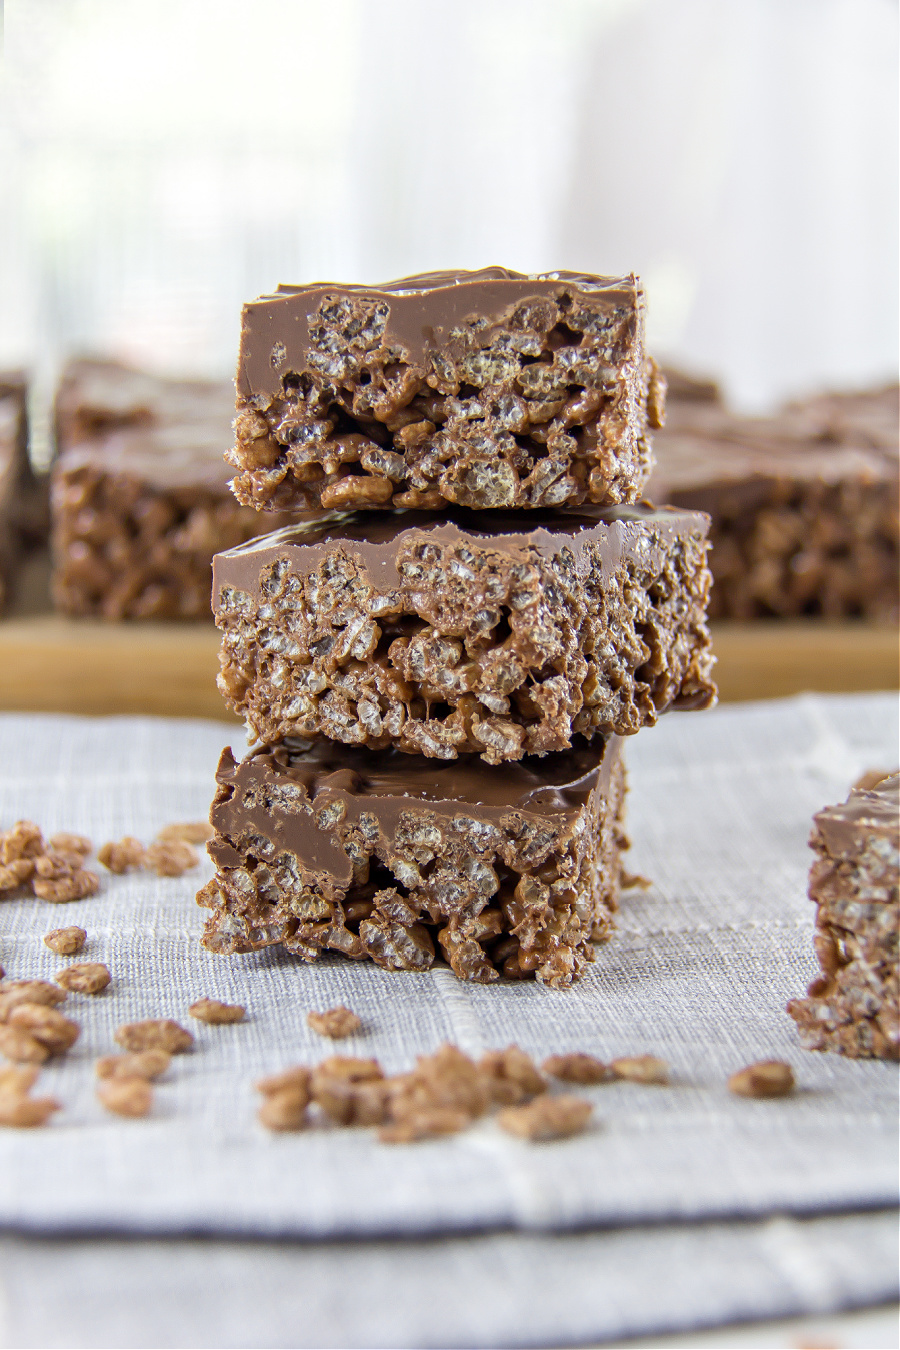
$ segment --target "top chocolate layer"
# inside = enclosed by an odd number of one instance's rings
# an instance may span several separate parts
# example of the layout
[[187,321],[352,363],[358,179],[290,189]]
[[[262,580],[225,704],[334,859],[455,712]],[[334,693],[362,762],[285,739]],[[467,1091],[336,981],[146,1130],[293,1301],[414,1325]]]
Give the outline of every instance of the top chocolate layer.
[[372,302],[366,328],[359,331],[360,341],[396,348],[396,359],[415,365],[426,364],[428,355],[451,342],[459,324],[477,324],[481,330],[509,320],[513,310],[525,301],[569,297],[570,306],[583,296],[596,310],[599,301],[611,320],[642,310],[643,292],[635,276],[613,279],[563,271],[530,276],[496,266],[474,271],[445,271],[418,275],[372,286],[317,283],[305,286],[280,285],[275,293],[244,306],[237,388],[239,397],[280,393],[285,372],[303,370],[315,352],[337,354],[325,328],[331,311],[339,311],[343,296]]
[[277,747],[261,747],[249,757],[248,763],[256,765],[260,758],[276,772],[302,784],[312,802],[323,792],[337,792],[364,802],[371,797],[381,799],[380,806],[397,803],[397,810],[409,809],[413,799],[457,810],[461,807],[520,812],[541,816],[548,813],[573,812],[583,806],[596,786],[607,781],[622,744],[615,737],[609,742],[581,743],[570,750],[493,767],[474,756],[464,756],[452,761],[436,760],[388,749],[375,755],[365,749],[321,741],[313,743],[287,740]]
[[853,790],[845,803],[826,807],[814,816],[816,827],[831,857],[854,857],[874,835],[896,840],[900,837],[900,774],[893,774],[869,790]]
[[[373,582],[381,587],[396,587],[402,580],[398,567],[398,544],[405,556],[415,554],[420,545],[458,546],[469,541],[480,551],[525,557],[534,554],[556,559],[564,550],[571,554],[577,576],[588,569],[609,571],[628,558],[645,559],[652,548],[681,536],[704,536],[707,522],[701,513],[668,507],[656,508],[644,505],[606,508],[585,507],[558,511],[534,510],[524,517],[521,513],[450,508],[442,517],[424,511],[332,512],[282,528],[218,555],[214,560],[214,605],[221,586],[227,585],[260,599],[264,567],[277,557],[290,557],[292,568],[303,575],[312,571],[337,548],[358,558]],[[591,544],[591,559],[585,557],[586,545]]]

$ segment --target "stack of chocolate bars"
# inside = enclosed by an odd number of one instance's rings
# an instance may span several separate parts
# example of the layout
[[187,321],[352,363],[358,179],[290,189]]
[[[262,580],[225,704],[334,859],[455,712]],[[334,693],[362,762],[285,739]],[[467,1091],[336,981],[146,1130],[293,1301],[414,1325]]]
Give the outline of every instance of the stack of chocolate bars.
[[699,512],[640,504],[652,461],[648,431],[661,423],[664,385],[643,347],[643,298],[639,281],[560,273],[531,277],[495,268],[415,277],[387,285],[283,287],[244,309],[232,488],[239,501],[262,510],[305,512],[306,519],[216,557],[212,603],[222,635],[220,690],[260,744],[241,764],[224,751],[211,817],[216,874],[197,899],[212,910],[203,941],[214,952],[245,952],[276,944],[310,961],[327,949],[393,969],[424,970],[440,956],[464,979],[535,978],[556,987],[569,985],[611,931],[621,877],[624,783],[623,738],[652,725],[665,710],[707,708],[715,699],[705,614],[710,582],[706,561],[708,519]]

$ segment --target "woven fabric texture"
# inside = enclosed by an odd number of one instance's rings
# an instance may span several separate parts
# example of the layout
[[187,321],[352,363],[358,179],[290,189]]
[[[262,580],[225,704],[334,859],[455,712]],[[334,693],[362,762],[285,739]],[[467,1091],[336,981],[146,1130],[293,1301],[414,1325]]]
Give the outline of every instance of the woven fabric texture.
[[[890,695],[814,696],[670,717],[629,742],[631,867],[653,879],[651,890],[627,893],[616,934],[578,985],[563,993],[524,983],[487,987],[462,985],[443,967],[422,975],[394,974],[335,958],[309,965],[276,953],[230,958],[211,956],[197,943],[204,915],[192,899],[210,864],[179,879],[104,874],[99,896],[60,908],[32,899],[0,903],[0,961],[12,977],[51,976],[64,964],[40,940],[50,928],[77,922],[90,933],[82,959],[106,961],[114,981],[100,997],[71,995],[65,1009],[83,1023],[82,1037],[65,1059],[49,1063],[40,1080],[66,1107],[43,1131],[0,1131],[0,1225],[21,1231],[324,1237],[436,1234],[494,1228],[547,1229],[788,1213],[807,1215],[891,1205],[896,1197],[896,1066],[804,1052],[783,1007],[817,972],[811,943],[813,907],[805,895],[811,815],[824,804],[842,799],[862,771],[896,762],[896,700]],[[360,1013],[365,1031],[339,1045],[348,1053],[375,1055],[393,1072],[449,1039],[471,1054],[515,1042],[536,1057],[577,1048],[603,1057],[652,1051],[672,1063],[673,1085],[663,1089],[620,1083],[584,1090],[595,1104],[594,1125],[583,1137],[537,1147],[506,1137],[490,1119],[453,1138],[401,1148],[379,1144],[374,1132],[314,1128],[297,1135],[270,1136],[255,1123],[255,1078],[293,1062],[319,1060],[336,1049],[306,1028],[306,1012],[340,1002]],[[8,716],[0,719],[0,825],[30,816],[45,828],[87,832],[97,844],[129,833],[148,841],[164,823],[206,817],[218,753],[236,732],[224,724],[155,720]],[[107,1116],[95,1098],[92,1059],[113,1049],[117,1024],[149,1016],[176,1017],[196,1031],[195,1051],[174,1061],[145,1120]],[[760,1058],[786,1058],[795,1068],[799,1090],[785,1101],[747,1101],[726,1092],[727,1074]],[[223,1028],[189,1022],[186,1007],[202,994],[247,1004],[247,1021]]]

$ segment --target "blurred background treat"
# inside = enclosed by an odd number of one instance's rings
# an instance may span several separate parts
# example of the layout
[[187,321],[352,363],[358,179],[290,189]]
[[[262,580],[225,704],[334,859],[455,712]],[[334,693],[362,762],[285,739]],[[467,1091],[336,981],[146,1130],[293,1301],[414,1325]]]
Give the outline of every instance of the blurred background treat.
[[28,452],[27,381],[24,372],[0,372],[0,611],[5,606],[24,562],[45,544],[48,525],[47,476],[36,476],[32,470]]
[[[242,303],[287,281],[377,281],[438,267],[506,266],[530,273],[555,267],[643,277],[648,296],[648,347],[670,372],[669,424],[654,438],[659,465],[650,495],[712,511],[721,684],[726,697],[835,686],[848,679],[895,682],[892,623],[897,601],[897,10],[893,0],[557,0],[551,14],[540,0],[329,0],[222,0],[210,25],[208,0],[164,0],[144,8],[111,0],[21,0],[5,17],[6,78],[0,98],[0,367],[28,371],[29,458],[39,476],[53,468],[55,604],[78,625],[51,619],[48,553],[25,552],[1,510],[9,596],[0,638],[6,668],[46,673],[52,658],[69,662],[69,691],[45,696],[74,700],[73,651],[119,642],[112,619],[203,618],[210,553],[278,523],[233,512],[217,454],[225,450]],[[27,538],[40,534],[42,478]],[[138,627],[132,621],[120,650],[138,653]],[[181,623],[178,652],[202,641]],[[0,689],[2,707],[22,695]]]
[[657,464],[647,491],[651,499],[707,511],[711,516],[713,589],[709,616],[740,620],[778,617],[867,618],[886,623],[897,622],[900,585],[900,524],[898,502],[900,491],[900,391],[896,385],[852,393],[832,393],[798,401],[767,417],[739,416],[725,406],[714,383],[694,380],[676,371],[669,374],[666,427],[653,435]]
[[62,372],[55,402],[56,457],[52,471],[52,595],[56,608],[64,614],[112,619],[210,619],[211,557],[259,534],[262,528],[277,529],[286,519],[273,514],[263,527],[256,511],[238,505],[228,486],[231,472],[222,455],[230,443],[235,393],[231,381],[180,381],[154,376],[111,361],[72,360]]

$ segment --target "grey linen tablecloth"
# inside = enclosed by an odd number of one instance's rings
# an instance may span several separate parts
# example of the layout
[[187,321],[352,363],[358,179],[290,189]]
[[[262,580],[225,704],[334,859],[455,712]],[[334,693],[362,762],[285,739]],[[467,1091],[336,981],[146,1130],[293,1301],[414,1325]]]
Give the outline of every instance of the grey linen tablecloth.
[[[811,945],[813,907],[805,895],[811,815],[824,804],[842,799],[860,772],[897,762],[896,701],[892,695],[814,696],[670,717],[629,742],[631,867],[654,880],[650,891],[627,893],[613,938],[579,984],[565,993],[525,984],[484,987],[459,984],[445,967],[423,975],[393,974],[332,958],[309,966],[277,953],[215,958],[197,944],[204,915],[192,899],[210,864],[179,879],[104,875],[100,896],[62,908],[31,900],[0,903],[0,960],[11,976],[51,976],[63,964],[40,941],[49,927],[78,922],[90,932],[83,958],[107,961],[115,980],[102,997],[71,996],[66,1008],[84,1028],[72,1053],[44,1070],[42,1084],[66,1105],[47,1130],[0,1132],[0,1226],[19,1233],[330,1239],[396,1239],[515,1229],[489,1240],[523,1243],[528,1233],[659,1223],[656,1244],[698,1242],[705,1233],[770,1231],[746,1221],[778,1214],[810,1217],[806,1232],[833,1233],[831,1214],[892,1207],[897,1191],[896,1066],[805,1053],[783,1006],[817,972]],[[535,1148],[505,1135],[489,1120],[456,1137],[407,1147],[382,1146],[372,1132],[317,1128],[291,1136],[270,1136],[255,1123],[254,1078],[293,1062],[318,1060],[336,1049],[308,1031],[305,1014],[338,1002],[349,1004],[365,1021],[364,1033],[340,1044],[347,1053],[375,1055],[392,1071],[449,1039],[471,1054],[515,1041],[536,1057],[577,1048],[603,1057],[652,1051],[671,1061],[674,1085],[664,1089],[621,1083],[585,1090],[595,1105],[595,1125],[579,1139]],[[130,833],[148,841],[163,823],[206,817],[222,744],[241,749],[241,734],[225,724],[157,720],[0,717],[0,825],[29,816],[46,828],[82,830],[98,842]],[[96,1101],[91,1060],[113,1048],[118,1023],[152,1015],[186,1019],[187,1005],[202,994],[247,1004],[248,1020],[225,1028],[194,1023],[196,1050],[174,1061],[146,1121],[108,1117]],[[755,1059],[774,1057],[793,1063],[800,1089],[783,1102],[747,1101],[725,1091],[727,1073]],[[833,1293],[834,1305],[892,1295],[891,1249],[882,1220],[869,1215],[872,1257],[864,1284]],[[686,1299],[680,1326],[707,1315],[699,1293]],[[656,1328],[637,1319],[605,1323],[604,1334]],[[816,1305],[798,1294],[770,1310],[780,1314]],[[525,1318],[508,1343],[541,1342]],[[574,1326],[559,1326],[559,1341],[585,1338]],[[408,1343],[398,1334],[370,1344]]]

